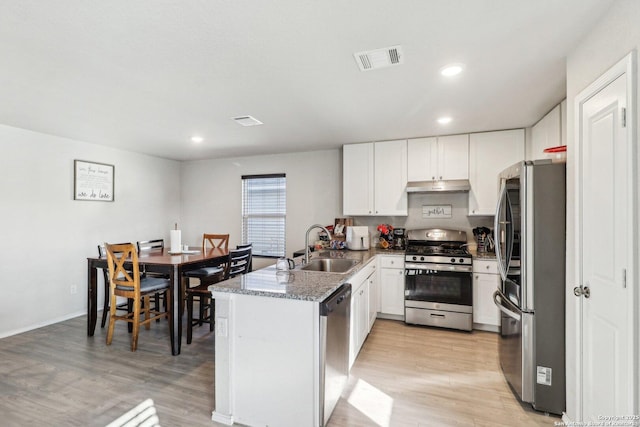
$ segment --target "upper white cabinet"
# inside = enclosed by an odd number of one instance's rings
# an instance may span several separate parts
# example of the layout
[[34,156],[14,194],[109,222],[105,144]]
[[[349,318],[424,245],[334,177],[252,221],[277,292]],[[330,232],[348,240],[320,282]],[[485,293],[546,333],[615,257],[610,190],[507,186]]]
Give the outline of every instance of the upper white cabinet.
[[490,216],[495,215],[499,186],[498,174],[513,164],[524,159],[525,136],[523,128],[514,130],[476,133],[470,135],[469,146],[469,178],[471,189],[469,193],[469,215]]
[[532,127],[531,138],[531,143],[529,157],[530,160],[549,158],[544,151],[544,149],[566,144],[566,100],[563,103],[559,104]]
[[408,181],[425,181],[469,179],[469,134],[438,137],[420,138],[408,140]]
[[344,215],[362,216],[367,215],[384,215],[407,216],[407,144],[406,140],[370,143],[343,145],[343,211]]

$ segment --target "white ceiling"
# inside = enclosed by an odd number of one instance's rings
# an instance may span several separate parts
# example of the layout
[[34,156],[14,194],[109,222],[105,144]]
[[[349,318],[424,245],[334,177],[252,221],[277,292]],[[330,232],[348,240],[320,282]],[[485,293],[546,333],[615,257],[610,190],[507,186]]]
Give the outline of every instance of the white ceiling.
[[[0,123],[66,137],[179,160],[315,150],[351,143],[531,126],[565,96],[565,56],[608,8],[613,0],[320,0],[136,0],[89,1],[85,0],[0,0]],[[401,44],[405,64],[361,73],[352,53]],[[438,74],[441,67],[454,61],[466,64],[464,74],[448,80]],[[261,126],[241,127],[231,118],[250,114],[265,123]],[[451,115],[454,121],[444,127],[435,121],[441,115]],[[205,139],[198,145],[189,140],[195,133]]]

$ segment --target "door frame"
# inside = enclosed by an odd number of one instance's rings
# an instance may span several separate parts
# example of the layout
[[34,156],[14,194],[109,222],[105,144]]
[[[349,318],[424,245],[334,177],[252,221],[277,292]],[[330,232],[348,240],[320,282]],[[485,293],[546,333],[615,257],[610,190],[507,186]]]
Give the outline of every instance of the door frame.
[[[627,227],[631,232],[627,249],[628,255],[627,287],[629,288],[630,296],[628,303],[631,325],[627,338],[631,344],[630,347],[629,368],[634,381],[629,391],[633,413],[637,414],[640,407],[638,374],[639,370],[638,366],[640,345],[638,335],[640,327],[638,280],[638,203],[640,187],[638,176],[639,151],[636,136],[636,79],[636,51],[633,50],[578,94],[574,101],[574,184],[575,192],[574,197],[575,211],[574,238],[575,249],[573,254],[567,255],[573,257],[574,273],[577,283],[566,283],[568,298],[576,298],[573,294],[574,286],[583,285],[582,269],[581,234],[583,219],[581,207],[583,187],[581,182],[583,153],[582,116],[584,103],[622,75],[626,75],[627,93],[626,129],[628,141],[631,145],[631,155],[627,160],[631,181],[628,191],[632,211],[628,218]],[[575,349],[567,348],[567,354],[575,354],[575,360],[566,359],[567,370],[571,369],[571,363],[575,364],[575,386],[576,400],[575,405],[577,421],[583,421],[583,381],[582,328],[583,302],[582,298],[576,302],[575,318],[567,320],[568,324],[575,323]],[[567,218],[567,224],[571,222],[572,218]],[[567,382],[567,387],[572,386]]]

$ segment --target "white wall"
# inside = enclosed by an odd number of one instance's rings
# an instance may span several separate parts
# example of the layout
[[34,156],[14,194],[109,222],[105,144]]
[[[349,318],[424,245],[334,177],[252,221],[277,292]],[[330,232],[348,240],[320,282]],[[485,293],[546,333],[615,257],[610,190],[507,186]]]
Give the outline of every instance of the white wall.
[[[575,348],[575,337],[578,332],[575,323],[578,299],[573,296],[572,289],[577,283],[576,267],[574,260],[576,250],[575,243],[575,227],[576,208],[575,203],[576,183],[574,178],[576,165],[575,152],[575,107],[574,103],[576,95],[607,70],[640,44],[640,3],[636,0],[618,0],[583,40],[576,46],[567,59],[567,189],[568,193],[567,208],[567,310],[567,414],[574,420],[578,419],[576,412],[577,373],[573,361],[579,358]],[[636,123],[640,123],[640,116],[636,116]]]
[[[231,248],[242,241],[241,199],[241,175],[286,173],[287,189],[286,249],[288,257],[295,251],[303,248],[305,232],[308,227],[316,222],[325,225],[334,224],[334,218],[342,215],[342,162],[341,149],[321,151],[224,159],[183,162],[181,170],[182,192],[182,240],[189,244],[200,245],[203,233],[229,233]],[[260,260],[256,260],[253,268],[260,267]]]
[[[168,239],[168,230],[180,215],[180,170],[178,162],[171,161],[0,125],[0,170],[2,174],[0,181],[0,221],[3,225],[0,234],[0,338],[86,313],[87,307],[87,257],[96,255],[98,242],[117,242],[142,240],[159,237]],[[74,159],[93,161],[115,165],[115,202],[73,201]],[[77,293],[72,295],[69,288],[73,285],[77,287]]]

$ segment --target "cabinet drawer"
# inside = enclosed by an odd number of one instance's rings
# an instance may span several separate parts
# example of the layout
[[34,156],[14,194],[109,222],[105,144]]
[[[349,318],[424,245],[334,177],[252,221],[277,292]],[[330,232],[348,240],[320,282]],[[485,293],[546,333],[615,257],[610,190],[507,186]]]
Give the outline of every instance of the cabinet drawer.
[[499,274],[497,264],[497,260],[473,260],[473,272],[476,273]]
[[380,256],[380,268],[393,268],[404,269],[404,256]]

